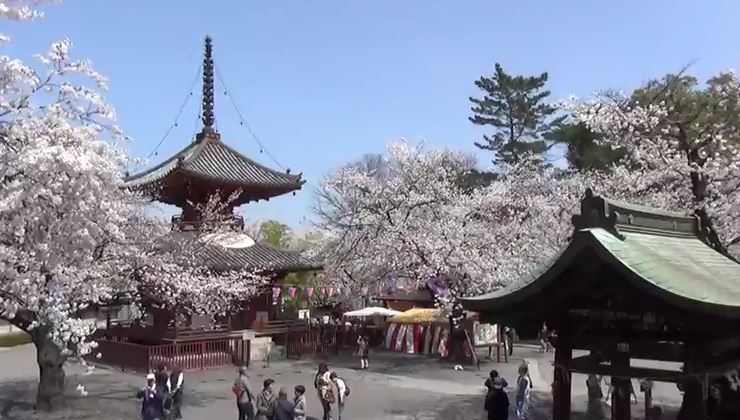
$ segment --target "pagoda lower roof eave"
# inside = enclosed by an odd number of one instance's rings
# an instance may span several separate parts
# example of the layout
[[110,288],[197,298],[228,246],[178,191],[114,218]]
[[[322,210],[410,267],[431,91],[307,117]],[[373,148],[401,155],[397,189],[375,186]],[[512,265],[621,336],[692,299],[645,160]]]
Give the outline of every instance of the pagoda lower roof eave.
[[258,243],[244,248],[228,248],[211,245],[205,246],[202,255],[204,265],[215,271],[245,270],[269,276],[279,275],[294,272],[316,271],[322,269],[321,265],[307,259],[296,252],[277,248]]

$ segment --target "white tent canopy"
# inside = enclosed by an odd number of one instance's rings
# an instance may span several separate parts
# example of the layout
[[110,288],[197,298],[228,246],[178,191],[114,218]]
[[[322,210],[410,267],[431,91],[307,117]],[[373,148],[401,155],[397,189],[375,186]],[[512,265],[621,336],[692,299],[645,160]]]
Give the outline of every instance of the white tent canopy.
[[344,316],[349,317],[359,317],[386,316],[384,317],[394,316],[400,314],[401,312],[386,308],[380,307],[368,307],[362,309],[348,312],[344,313]]

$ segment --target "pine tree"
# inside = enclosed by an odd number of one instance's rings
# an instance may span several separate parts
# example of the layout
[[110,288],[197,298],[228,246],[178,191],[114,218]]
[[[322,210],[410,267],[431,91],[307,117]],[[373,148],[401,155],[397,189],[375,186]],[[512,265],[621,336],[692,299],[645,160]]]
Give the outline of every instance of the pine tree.
[[566,148],[564,155],[570,167],[579,170],[607,170],[620,159],[624,156],[624,151],[620,149],[613,150],[610,146],[598,144],[598,135],[592,131],[584,123],[562,123],[545,136],[549,140],[556,143],[563,144]]
[[495,129],[492,135],[484,135],[484,143],[474,142],[477,147],[495,152],[494,163],[503,162],[511,163],[519,161],[522,156],[529,153],[539,156],[547,152],[549,147],[543,135],[564,119],[555,117],[556,107],[545,102],[550,94],[544,87],[548,79],[546,72],[536,76],[513,76],[505,72],[501,65],[497,63],[493,77],[482,77],[474,83],[485,93],[482,99],[471,97],[473,116],[468,119],[476,125],[491,125]]

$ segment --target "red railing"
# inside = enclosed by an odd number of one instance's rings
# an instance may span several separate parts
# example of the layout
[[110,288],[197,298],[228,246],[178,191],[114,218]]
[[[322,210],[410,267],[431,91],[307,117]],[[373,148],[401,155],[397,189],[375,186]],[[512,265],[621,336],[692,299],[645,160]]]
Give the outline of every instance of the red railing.
[[122,341],[98,340],[98,350],[101,362],[124,370],[147,371],[154,369],[158,365],[177,366],[185,370],[192,370],[235,365],[249,365],[250,343],[239,338],[224,339],[149,346]]
[[[149,357],[149,346],[120,341],[97,340],[98,347],[90,354],[92,361],[99,361],[105,364],[125,370],[146,371],[150,370]],[[94,358],[98,353],[100,354],[100,359]]]

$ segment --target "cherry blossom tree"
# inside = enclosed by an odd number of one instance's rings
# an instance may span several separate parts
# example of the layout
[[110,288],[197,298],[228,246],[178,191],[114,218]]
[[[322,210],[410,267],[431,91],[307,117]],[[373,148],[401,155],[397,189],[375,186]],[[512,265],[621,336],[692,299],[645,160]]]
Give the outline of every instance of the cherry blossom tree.
[[[165,223],[145,211],[145,199],[123,187],[124,172],[130,161],[121,147],[125,137],[115,123],[115,111],[103,98],[107,80],[94,70],[88,61],[72,59],[69,40],[53,43],[46,54],[36,56],[35,66],[5,55],[0,55],[0,318],[29,333],[36,348],[40,374],[35,408],[52,411],[63,403],[65,379],[63,365],[69,357],[78,358],[92,351],[97,346],[90,338],[96,325],[82,318],[84,309],[124,298],[139,302],[153,298],[162,306],[184,308],[189,312],[214,314],[226,311],[234,301],[253,292],[261,277],[247,273],[213,273],[204,269],[192,256],[204,241],[223,242],[222,234],[212,229],[185,241],[171,237]],[[41,16],[29,8],[39,2],[0,0],[0,19],[31,20]],[[10,42],[9,36],[1,35],[2,43]]]
[[570,217],[584,189],[584,177],[550,168],[543,168],[534,161],[525,159],[513,166],[502,166],[498,177],[490,186],[469,191],[461,181],[475,167],[473,156],[447,150],[431,150],[401,142],[388,144],[384,176],[379,177],[362,165],[352,165],[338,170],[324,180],[317,205],[318,225],[324,236],[323,256],[329,277],[334,276],[355,287],[385,285],[394,277],[404,277],[421,286],[431,279],[441,279],[448,288],[438,303],[445,310],[452,311],[459,297],[484,293],[511,282],[557,251],[571,232]]
[[661,80],[652,82],[629,97],[613,92],[599,94],[587,101],[579,101],[573,97],[566,105],[574,119],[600,134],[600,143],[626,151],[626,157],[600,182],[602,193],[613,197],[662,208],[683,211],[694,211],[701,219],[704,226],[712,227],[717,234],[714,242],[725,245],[737,257],[740,240],[739,209],[737,205],[740,196],[740,85],[734,73],[723,73],[709,80],[705,89],[696,89],[696,79],[680,74],[668,76]]

